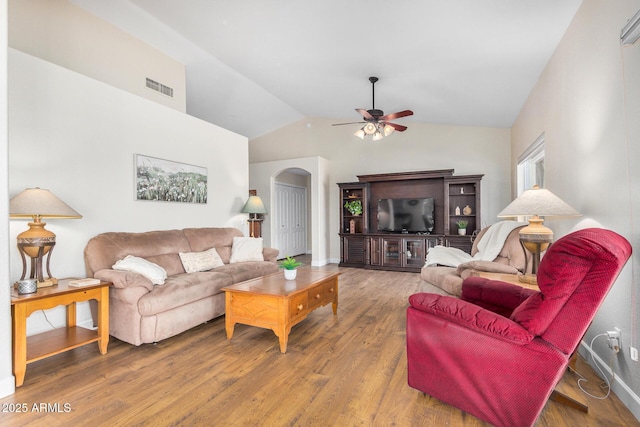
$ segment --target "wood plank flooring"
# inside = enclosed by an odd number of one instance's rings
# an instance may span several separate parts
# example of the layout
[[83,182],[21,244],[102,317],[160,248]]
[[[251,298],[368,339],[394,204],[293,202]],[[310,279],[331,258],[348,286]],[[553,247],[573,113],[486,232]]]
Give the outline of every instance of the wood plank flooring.
[[[0,425],[9,426],[271,426],[484,426],[488,424],[407,386],[406,375],[405,312],[410,294],[422,291],[418,274],[340,268],[340,300],[337,317],[333,315],[330,304],[316,310],[291,330],[287,354],[280,354],[278,340],[272,331],[236,324],[233,341],[226,341],[223,317],[156,344],[135,347],[112,338],[107,355],[101,356],[93,344],[28,365],[24,385],[13,395],[0,400]],[[606,400],[592,399],[577,390],[575,374],[566,373],[561,384],[564,390],[590,406],[589,414],[584,414],[553,402],[548,402],[536,426],[540,427],[585,426],[632,426],[640,424],[614,394]],[[591,380],[588,385],[594,394],[601,393],[598,380],[581,358],[577,369]],[[27,412],[17,413],[15,408],[25,408]],[[334,264],[323,269],[339,269]]]

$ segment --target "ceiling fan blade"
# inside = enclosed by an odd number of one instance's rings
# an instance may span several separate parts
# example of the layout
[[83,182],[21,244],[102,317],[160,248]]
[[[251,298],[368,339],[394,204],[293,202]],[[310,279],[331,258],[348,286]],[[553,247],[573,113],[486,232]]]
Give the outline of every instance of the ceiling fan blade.
[[340,123],[332,124],[332,126],[350,125],[353,124],[363,124],[368,122],[361,121],[359,122],[354,122],[344,123]]
[[388,125],[392,127],[397,131],[402,132],[406,130],[407,128],[407,126],[397,124],[388,122],[383,122],[384,125]]
[[363,109],[356,109],[356,111],[360,114],[367,120],[375,120],[375,119],[367,110]]
[[413,115],[413,112],[410,110],[405,110],[398,112],[389,114],[384,116],[380,118],[381,121],[388,120],[393,120],[395,119]]

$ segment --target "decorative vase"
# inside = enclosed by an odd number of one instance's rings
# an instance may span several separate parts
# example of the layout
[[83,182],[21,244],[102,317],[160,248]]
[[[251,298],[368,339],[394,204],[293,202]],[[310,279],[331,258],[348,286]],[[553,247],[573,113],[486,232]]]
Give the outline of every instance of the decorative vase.
[[466,205],[463,209],[462,211],[464,215],[471,215],[472,211],[471,207],[468,205]]
[[461,235],[466,235],[466,229],[462,228],[459,228],[458,230],[458,234]]
[[297,270],[295,269],[291,270],[285,269],[284,271],[284,275],[286,280],[295,280],[296,276],[297,276]]
[[356,230],[355,220],[351,219],[349,225],[349,231],[352,235],[353,234],[357,231]]

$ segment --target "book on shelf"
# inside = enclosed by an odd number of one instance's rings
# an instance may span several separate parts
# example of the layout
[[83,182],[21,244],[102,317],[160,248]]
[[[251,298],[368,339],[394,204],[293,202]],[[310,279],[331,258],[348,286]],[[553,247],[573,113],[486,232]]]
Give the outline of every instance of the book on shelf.
[[87,286],[91,285],[98,284],[101,282],[99,279],[93,278],[84,278],[82,279],[74,279],[70,281],[69,281],[68,285],[71,287],[78,287]]

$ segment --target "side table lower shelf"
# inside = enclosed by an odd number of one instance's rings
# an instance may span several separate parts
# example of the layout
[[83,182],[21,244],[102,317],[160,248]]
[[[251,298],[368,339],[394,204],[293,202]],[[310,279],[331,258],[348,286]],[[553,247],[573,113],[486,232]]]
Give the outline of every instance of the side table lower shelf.
[[50,331],[27,337],[27,351],[26,364],[39,360],[94,342],[98,342],[100,337],[97,331],[75,326],[67,328],[60,328]]
[[[39,288],[35,293],[23,295],[12,292],[11,297],[12,328],[13,370],[17,387],[23,385],[27,364],[82,346],[92,343],[97,342],[100,354],[106,354],[109,337],[109,282],[102,282],[82,287],[72,287],[68,284],[71,279],[61,279],[58,284],[51,287]],[[50,309],[59,306],[66,306],[66,327],[53,330],[27,337],[27,319],[34,311]],[[76,326],[76,303],[90,300],[96,300],[98,304],[98,327],[96,331]]]

